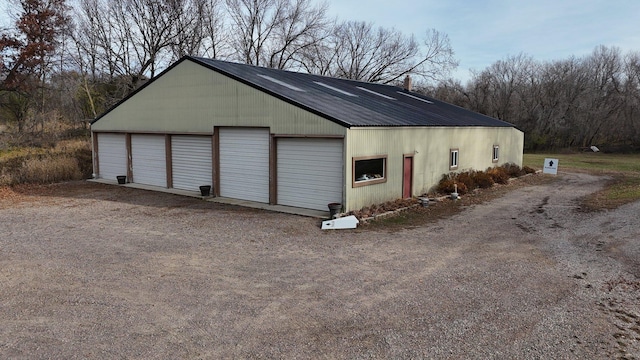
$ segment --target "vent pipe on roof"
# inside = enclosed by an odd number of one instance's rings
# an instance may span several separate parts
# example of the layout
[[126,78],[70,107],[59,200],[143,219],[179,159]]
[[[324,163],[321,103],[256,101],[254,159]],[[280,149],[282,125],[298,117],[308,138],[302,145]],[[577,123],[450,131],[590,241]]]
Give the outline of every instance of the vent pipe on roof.
[[412,91],[412,81],[409,75],[406,75],[405,79],[404,80],[404,89],[408,91]]

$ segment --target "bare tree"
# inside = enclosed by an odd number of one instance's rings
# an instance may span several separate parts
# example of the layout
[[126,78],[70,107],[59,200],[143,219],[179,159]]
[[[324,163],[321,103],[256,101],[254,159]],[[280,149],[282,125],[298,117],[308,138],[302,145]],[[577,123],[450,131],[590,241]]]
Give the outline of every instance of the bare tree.
[[400,32],[394,29],[374,28],[371,23],[347,21],[341,24],[335,29],[334,37],[336,56],[336,75],[340,77],[371,82],[390,82],[399,78],[414,67],[413,60],[419,51],[419,47],[413,36],[406,37]]
[[214,58],[225,57],[225,50],[229,46],[225,43],[224,36],[224,16],[221,0],[173,0],[171,11],[178,15],[175,24],[175,36],[174,41],[170,44],[172,55],[171,61],[174,61],[186,55],[203,56]]
[[118,99],[134,89],[146,78],[155,76],[158,72],[178,57],[190,53],[204,52],[205,44],[207,24],[217,20],[211,18],[215,13],[216,0],[81,0],[76,17],[78,26],[74,36],[78,51],[77,62],[80,68],[88,73],[93,81],[99,80],[113,83],[119,90],[119,94],[114,94]]
[[232,34],[231,45],[238,53],[237,59],[247,64],[260,65],[264,65],[266,61],[265,52],[268,43],[275,35],[277,26],[283,22],[286,3],[287,0],[226,0],[229,15],[236,31]]
[[[23,131],[29,107],[36,104],[40,124],[44,125],[45,91],[45,86],[51,70],[53,56],[60,46],[62,36],[69,23],[65,0],[52,0],[48,1],[34,0],[16,0],[14,3],[19,12],[14,33],[7,31],[0,34],[0,77],[1,81],[0,88],[2,99],[0,104],[4,109],[5,114],[10,114],[17,123],[19,132]],[[38,96],[38,102],[30,102]]]
[[327,6],[325,2],[313,7],[312,0],[226,0],[227,8],[232,24],[236,30],[231,39],[231,46],[238,53],[237,60],[250,64],[282,69],[286,69],[296,66],[300,66],[303,51],[316,44],[327,36],[327,30],[330,23],[326,16]]
[[[563,147],[587,147],[591,145],[639,146],[640,114],[637,109],[640,102],[640,56],[635,52],[623,57],[619,49],[614,47],[598,46],[590,55],[579,58],[574,57],[540,64],[527,56],[519,55],[500,60],[480,72],[476,72],[462,92],[468,100],[464,106],[476,111],[512,122],[525,132],[525,147],[533,150]],[[445,94],[449,84],[443,83],[433,91]]]
[[229,37],[225,28],[227,19],[225,17],[224,8],[222,2],[214,1],[209,1],[205,11],[204,32],[205,38],[201,55],[213,58],[229,58],[232,51],[229,42]]
[[459,62],[455,58],[455,54],[451,45],[448,35],[440,32],[435,29],[430,29],[425,32],[423,40],[423,45],[419,56],[419,60],[414,69],[410,71],[431,80],[438,80],[443,78],[458,66]]
[[378,82],[389,83],[397,81],[409,73],[431,80],[441,78],[457,65],[447,36],[434,30],[428,30],[421,46],[414,36],[406,36],[396,29],[376,28],[370,23],[351,21],[346,21],[336,25],[331,34],[323,44],[318,44],[305,51],[305,67],[309,72],[371,82]]
[[625,77],[623,93],[624,93],[624,106],[622,112],[622,125],[619,133],[625,135],[624,143],[633,144],[634,141],[638,142],[640,138],[640,52],[633,52],[625,55],[624,66],[624,71]]
[[310,0],[295,0],[295,2],[288,3],[282,20],[276,28],[275,37],[268,45],[266,53],[268,60],[267,66],[272,68],[285,69],[290,68],[294,62],[300,62],[304,50],[319,43],[329,36],[329,30],[332,23],[326,16],[327,4],[323,3],[315,7],[312,6]]

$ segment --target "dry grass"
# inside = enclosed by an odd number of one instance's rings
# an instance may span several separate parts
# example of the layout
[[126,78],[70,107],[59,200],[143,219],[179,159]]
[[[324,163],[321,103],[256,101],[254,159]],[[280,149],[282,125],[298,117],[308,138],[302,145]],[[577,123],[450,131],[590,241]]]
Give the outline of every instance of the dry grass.
[[0,185],[14,185],[24,183],[31,183],[44,184],[86,178],[91,177],[92,167],[92,156],[89,141],[82,139],[60,141],[50,148],[26,147],[7,149],[0,153]]
[[69,156],[64,155],[60,156],[37,158],[33,158],[26,160],[23,164],[17,177],[18,183],[36,183],[45,184],[71,180],[78,180],[82,178],[82,174],[79,167],[78,160]]
[[523,162],[531,166],[541,168],[545,158],[559,158],[559,172],[568,169],[600,175],[608,175],[613,178],[603,189],[587,196],[582,201],[583,209],[591,211],[614,209],[622,205],[636,201],[640,199],[640,154],[609,154],[587,152],[583,153],[559,154],[525,154]]
[[606,186],[601,190],[589,195],[582,199],[582,208],[588,211],[609,210],[614,209],[620,206],[636,201],[640,198],[640,174],[617,173],[612,175],[612,180],[608,182]]

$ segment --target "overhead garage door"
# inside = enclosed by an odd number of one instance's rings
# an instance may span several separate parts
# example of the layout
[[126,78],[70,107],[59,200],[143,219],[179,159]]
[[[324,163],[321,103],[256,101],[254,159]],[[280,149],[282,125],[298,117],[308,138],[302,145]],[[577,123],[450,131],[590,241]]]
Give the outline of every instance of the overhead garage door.
[[171,136],[172,172],[173,187],[178,189],[198,191],[200,185],[212,185],[212,138],[209,136]]
[[328,211],[328,204],[333,202],[342,203],[343,173],[343,139],[289,139],[283,138],[277,140],[277,204]]
[[125,175],[127,174],[127,157],[126,140],[124,134],[117,134],[97,133],[98,151],[98,177],[103,179],[116,180],[116,176]]
[[166,179],[167,175],[166,170],[165,135],[134,135],[131,136],[133,179],[134,183],[164,187],[166,187]]
[[223,128],[219,134],[219,143],[220,195],[226,197],[268,203],[269,199],[269,131],[265,129]]

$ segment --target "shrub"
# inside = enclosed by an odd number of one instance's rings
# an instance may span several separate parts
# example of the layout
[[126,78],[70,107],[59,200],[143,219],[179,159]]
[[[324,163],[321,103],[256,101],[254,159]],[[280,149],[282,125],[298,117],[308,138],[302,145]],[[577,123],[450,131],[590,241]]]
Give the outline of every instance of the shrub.
[[516,164],[512,163],[508,163],[501,166],[507,173],[510,177],[515,178],[522,176],[526,174],[525,171]]
[[454,187],[454,183],[455,183],[452,175],[446,174],[445,174],[439,182],[435,190],[439,193],[449,193],[453,192]]
[[42,155],[45,152],[40,149],[28,148],[12,148],[0,153],[0,185],[11,185],[19,182],[18,176],[24,163],[28,160]]
[[471,191],[477,188],[477,184],[475,182],[473,178],[473,175],[474,171],[467,171],[457,174],[456,179],[457,183],[465,185],[466,189],[467,192]]
[[467,186],[463,183],[456,180],[456,174],[453,173],[449,174],[445,174],[440,181],[436,189],[438,193],[447,194],[453,193],[457,189],[458,194],[463,195],[468,192]]
[[53,151],[60,154],[64,154],[76,158],[78,162],[78,166],[84,179],[91,178],[93,171],[92,150],[91,152],[90,142],[86,140],[74,140],[64,140],[57,143]]
[[66,156],[58,156],[35,158],[30,159],[25,161],[20,170],[18,177],[18,182],[23,183],[51,183],[68,180],[78,180],[82,178],[82,174],[78,165],[78,161],[74,157]]
[[11,185],[13,182],[13,178],[9,175],[1,173],[0,174],[0,186],[4,186]]
[[473,174],[473,178],[478,187],[483,188],[489,188],[493,186],[494,182],[491,176],[485,172],[476,172]]
[[498,167],[493,167],[495,168],[490,168],[487,170],[487,174],[491,177],[494,183],[505,184],[509,182],[510,177],[508,173],[506,172],[504,168]]
[[460,182],[455,182],[454,187],[454,191],[451,192],[453,192],[457,190],[457,193],[461,195],[467,194],[469,190],[465,184]]
[[70,180],[74,180],[90,178],[92,174],[92,155],[89,140],[64,140],[59,142],[53,147],[49,149],[33,147],[11,148],[0,152],[0,185],[11,185],[21,183],[49,183]]
[[527,174],[535,173],[536,171],[536,170],[528,166],[524,166],[523,169],[523,171]]
[[75,158],[77,159],[79,168],[83,179],[91,179],[93,172],[93,158],[91,149],[78,149],[75,153]]

